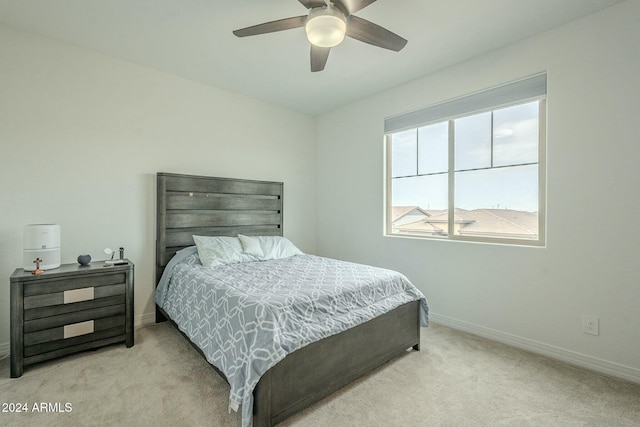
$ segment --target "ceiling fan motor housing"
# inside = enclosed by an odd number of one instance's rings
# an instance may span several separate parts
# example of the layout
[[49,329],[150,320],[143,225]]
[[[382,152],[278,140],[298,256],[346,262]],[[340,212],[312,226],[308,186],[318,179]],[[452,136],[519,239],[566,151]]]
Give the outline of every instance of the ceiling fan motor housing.
[[308,40],[314,45],[319,47],[330,48],[339,45],[344,39],[346,31],[347,19],[345,15],[336,7],[331,4],[330,5],[311,9],[309,13],[305,27]]

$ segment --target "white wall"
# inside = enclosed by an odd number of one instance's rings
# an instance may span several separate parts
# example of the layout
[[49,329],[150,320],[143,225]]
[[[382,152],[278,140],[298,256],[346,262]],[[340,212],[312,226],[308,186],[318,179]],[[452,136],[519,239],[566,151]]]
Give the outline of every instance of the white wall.
[[67,45],[0,26],[0,354],[7,354],[9,347],[9,277],[15,269],[22,266],[22,228],[28,223],[59,223],[62,230],[62,262],[75,262],[77,255],[88,252],[95,260],[104,259],[103,248],[124,246],[127,257],[135,261],[135,322],[153,321],[155,218],[155,173],[159,171],[214,176],[282,181],[285,185],[284,233],[305,251],[315,251],[315,183],[314,118]]
[[[640,231],[634,224],[640,205],[638,160],[640,156],[637,125],[640,65],[640,1],[632,0],[508,47],[482,56],[322,116],[317,119],[118,60],[0,26],[0,314],[0,354],[9,352],[9,275],[21,264],[22,226],[29,223],[50,222],[61,224],[63,262],[73,262],[79,253],[89,253],[99,260],[104,246],[125,246],[126,255],[136,262],[136,322],[152,320],[152,304],[155,226],[155,171],[285,181],[285,233],[304,250],[330,256],[394,268],[406,274],[428,296],[434,320],[640,382],[640,266]],[[543,71],[548,71],[548,247],[529,248],[383,237],[383,118]],[[583,335],[580,320],[583,313],[600,316],[600,337]]]
[[[640,133],[638,126],[640,87],[640,1],[633,0],[396,88],[318,117],[318,232],[318,254],[389,267],[403,272],[426,294],[436,321],[640,382],[640,230],[635,220],[640,210],[640,193],[635,189],[640,181]],[[547,248],[536,248],[383,237],[383,122],[384,118],[547,70],[548,76],[548,135]],[[582,314],[600,316],[600,336],[585,335],[580,327]]]

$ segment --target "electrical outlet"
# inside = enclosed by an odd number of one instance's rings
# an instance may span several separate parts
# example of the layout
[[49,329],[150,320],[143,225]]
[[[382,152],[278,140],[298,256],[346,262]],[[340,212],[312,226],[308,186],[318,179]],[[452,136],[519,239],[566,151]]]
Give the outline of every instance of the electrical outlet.
[[583,333],[588,334],[599,336],[599,319],[597,316],[583,315],[582,317]]

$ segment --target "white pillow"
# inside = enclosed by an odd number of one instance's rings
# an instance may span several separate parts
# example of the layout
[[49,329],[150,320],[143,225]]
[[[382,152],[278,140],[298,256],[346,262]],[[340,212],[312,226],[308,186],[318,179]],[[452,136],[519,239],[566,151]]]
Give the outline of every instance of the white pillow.
[[201,264],[208,267],[213,267],[226,264],[253,261],[257,260],[254,256],[243,253],[242,245],[237,237],[215,236],[198,236],[194,235],[193,238],[196,245]]
[[257,238],[247,236],[238,234],[238,238],[242,245],[244,253],[254,256],[260,259],[264,258],[264,253]]
[[265,260],[287,258],[296,255],[304,254],[292,242],[285,238],[280,236],[258,236],[257,239],[264,254],[260,259]]

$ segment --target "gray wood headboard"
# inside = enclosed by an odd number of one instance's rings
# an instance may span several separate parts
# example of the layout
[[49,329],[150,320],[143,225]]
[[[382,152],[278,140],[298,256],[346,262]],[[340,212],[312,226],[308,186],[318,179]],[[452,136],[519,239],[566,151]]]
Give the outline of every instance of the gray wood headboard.
[[237,179],[173,174],[160,172],[157,175],[157,223],[156,246],[156,283],[159,281],[165,266],[177,251],[194,244],[192,235],[224,236],[249,235],[283,235],[283,183]]

